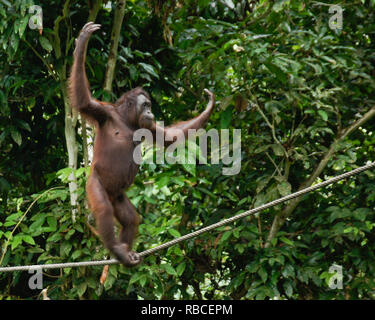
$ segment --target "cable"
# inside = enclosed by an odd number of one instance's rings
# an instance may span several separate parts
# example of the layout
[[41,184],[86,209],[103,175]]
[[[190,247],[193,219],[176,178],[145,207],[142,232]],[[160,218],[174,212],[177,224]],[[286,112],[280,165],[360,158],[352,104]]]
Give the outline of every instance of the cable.
[[[371,163],[322,182],[278,199],[258,207],[213,224],[175,239],[155,247],[139,253],[141,257],[149,255],[157,251],[168,248],[178,243],[195,237],[209,231],[243,218],[254,214],[261,211],[298,197],[339,181],[375,167],[375,162],[371,162]],[[88,266],[94,266],[118,264],[120,263],[115,259],[109,260],[76,262],[53,264],[6,267],[0,267],[0,272],[24,271],[40,269],[66,268]]]

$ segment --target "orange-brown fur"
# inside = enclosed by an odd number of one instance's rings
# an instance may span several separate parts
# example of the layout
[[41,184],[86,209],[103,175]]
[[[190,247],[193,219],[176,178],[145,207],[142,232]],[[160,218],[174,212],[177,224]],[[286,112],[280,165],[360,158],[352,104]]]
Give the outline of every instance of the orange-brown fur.
[[[137,96],[143,95],[150,100],[149,95],[141,88],[136,88],[122,95],[115,104],[94,100],[91,95],[85,71],[85,59],[87,43],[91,33],[99,29],[99,25],[89,23],[84,26],[76,43],[76,48],[74,54],[74,61],[69,81],[69,94],[72,107],[77,109],[83,116],[96,126],[96,136],[94,144],[94,153],[90,176],[86,188],[89,205],[95,217],[98,231],[106,247],[124,264],[129,266],[136,265],[140,260],[136,253],[131,250],[133,241],[136,235],[139,221],[137,211],[123,192],[133,183],[139,167],[133,160],[133,153],[135,146],[133,142],[133,132],[139,128],[139,123],[144,114],[137,114]],[[188,121],[178,123],[167,128],[158,127],[154,122],[150,123],[149,127],[155,135],[157,130],[163,130],[164,134],[173,134],[173,130],[182,129],[185,135],[190,128],[201,128],[207,121],[213,109],[214,99],[212,94],[210,101],[211,103],[204,112],[195,118]],[[113,221],[114,215],[122,226],[119,238],[115,237]]]

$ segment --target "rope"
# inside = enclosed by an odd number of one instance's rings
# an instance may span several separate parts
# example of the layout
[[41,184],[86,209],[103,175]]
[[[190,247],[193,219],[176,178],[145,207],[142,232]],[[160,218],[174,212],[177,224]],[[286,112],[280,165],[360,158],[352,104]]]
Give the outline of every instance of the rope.
[[[258,207],[213,224],[170,241],[139,253],[142,258],[156,252],[170,247],[178,243],[195,237],[204,233],[220,227],[256,213],[277,205],[289,200],[299,197],[305,194],[352,176],[375,167],[375,162],[371,162],[371,163],[340,175],[312,186],[303,189]],[[67,268],[77,267],[96,266],[118,264],[120,263],[115,259],[109,259],[111,260],[89,261],[77,262],[53,264],[6,267],[0,267],[0,272],[24,271],[42,269]]]

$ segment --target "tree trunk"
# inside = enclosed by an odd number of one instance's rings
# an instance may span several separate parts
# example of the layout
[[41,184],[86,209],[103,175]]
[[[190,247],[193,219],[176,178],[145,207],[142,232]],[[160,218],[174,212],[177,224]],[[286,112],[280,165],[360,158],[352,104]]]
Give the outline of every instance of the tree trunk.
[[114,76],[114,72],[116,64],[119,40],[120,33],[125,11],[126,0],[118,0],[116,3],[116,7],[114,15],[114,22],[111,34],[110,50],[109,53],[107,65],[103,89],[107,92],[112,93],[112,87]]
[[[65,110],[65,135],[66,143],[68,154],[68,167],[74,170],[78,169],[77,168],[77,162],[78,150],[76,136],[77,113],[71,108],[68,97],[66,80],[61,82],[61,89],[63,94],[63,98]],[[78,188],[77,181],[73,172],[69,177],[69,183],[70,199],[72,210],[72,219],[74,223],[76,219],[78,200],[77,190]]]
[[[63,64],[56,69],[60,83],[60,87],[62,94],[65,113],[65,136],[68,155],[68,167],[73,170],[77,170],[77,156],[78,150],[75,130],[78,116],[77,112],[70,107],[67,89],[67,60],[65,59]],[[70,13],[69,9],[70,7],[70,1],[65,1],[63,9],[63,14],[56,19],[53,30],[53,39],[52,44],[56,58],[60,60],[63,56],[61,48],[61,41],[59,33],[60,27],[60,23],[69,17]],[[70,200],[72,209],[72,219],[75,223],[77,211],[78,201],[77,191],[78,187],[75,175],[72,173],[69,177],[69,182]],[[69,44],[70,38],[65,40]],[[67,33],[71,35],[71,32]]]

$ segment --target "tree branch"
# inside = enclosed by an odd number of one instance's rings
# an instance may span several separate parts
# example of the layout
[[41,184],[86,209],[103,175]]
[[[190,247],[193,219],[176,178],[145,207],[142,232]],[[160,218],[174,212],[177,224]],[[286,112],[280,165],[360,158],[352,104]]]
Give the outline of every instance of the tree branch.
[[287,152],[281,142],[277,139],[275,131],[275,126],[272,124],[271,124],[266,115],[265,115],[260,107],[256,97],[249,91],[249,93],[252,98],[256,108],[263,118],[271,130],[272,136],[274,140],[281,148],[282,149],[286,159],[289,157]]
[[[301,184],[298,190],[301,190],[308,187],[312,185],[314,181],[318,178],[325,168],[331,158],[337,150],[338,144],[343,141],[346,137],[368,121],[375,116],[375,105],[369,111],[351,125],[343,130],[334,141],[316,168],[307,180]],[[268,235],[265,247],[266,248],[270,247],[275,236],[286,220],[292,213],[301,201],[301,196],[290,201],[288,205],[277,215],[275,217],[272,224],[271,229]]]

